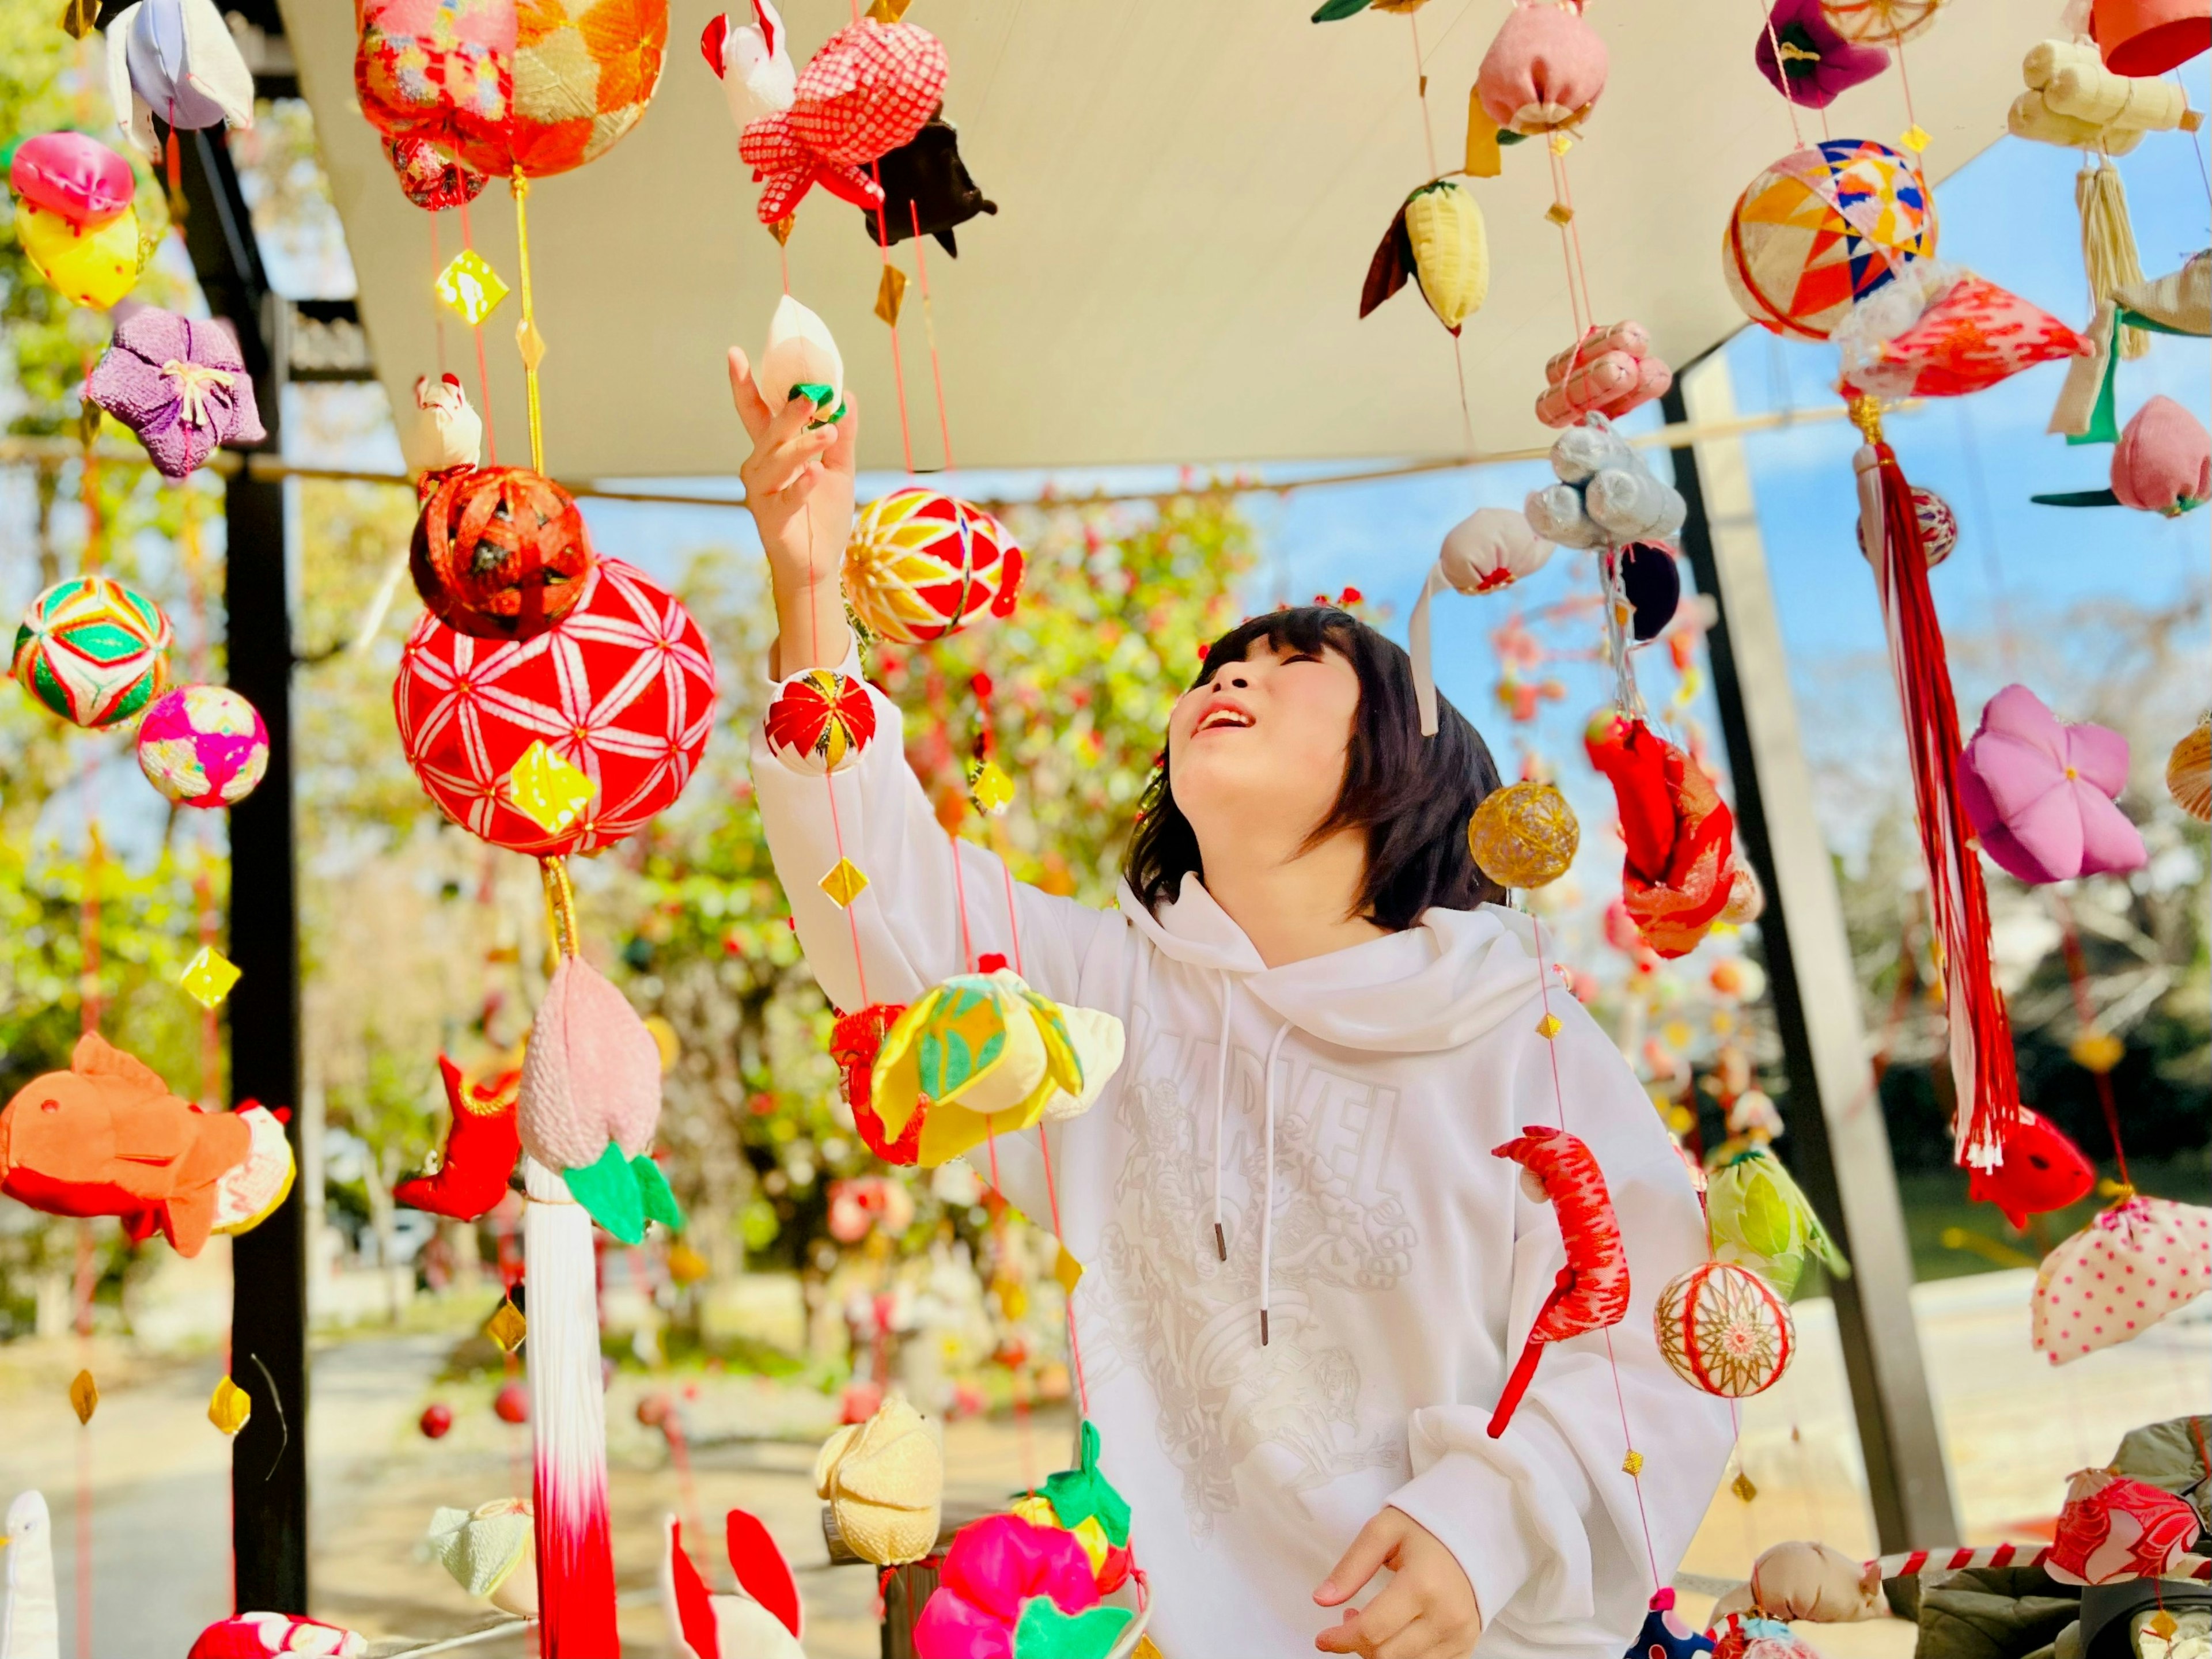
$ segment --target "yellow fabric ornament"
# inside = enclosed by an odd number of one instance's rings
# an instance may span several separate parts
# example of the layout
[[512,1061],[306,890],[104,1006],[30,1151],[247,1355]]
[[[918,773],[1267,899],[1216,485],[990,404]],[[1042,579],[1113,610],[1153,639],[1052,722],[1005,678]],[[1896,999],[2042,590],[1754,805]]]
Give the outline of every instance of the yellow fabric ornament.
[[879,1566],[898,1565],[921,1559],[934,1548],[939,1531],[944,1474],[942,1449],[914,1406],[895,1395],[866,1422],[842,1428],[823,1445],[813,1470],[817,1495],[829,1501],[840,1534],[859,1557]]
[[83,229],[59,214],[21,199],[16,205],[15,227],[23,251],[42,276],[73,304],[106,311],[134,288],[138,275],[139,226],[134,208],[126,206],[118,216],[94,228]]
[[1486,301],[1490,280],[1490,260],[1483,218],[1473,195],[1455,182],[1445,179],[1415,191],[1405,204],[1404,219],[1416,276],[1423,295],[1440,320],[1455,333]]
[[1578,822],[1562,793],[1550,783],[1522,781],[1493,792],[1477,806],[1467,831],[1470,852],[1481,872],[1504,887],[1525,890],[1542,887],[1567,872],[1579,846]]
[[899,1139],[917,1112],[921,1115],[918,1163],[933,1168],[999,1133],[1016,1133],[1042,1121],[1070,1118],[1088,1109],[1121,1061],[1125,1036],[1120,1020],[1100,1012],[1058,1005],[1031,990],[1018,975],[1002,968],[992,974],[954,975],[910,1006],[886,1034],[871,1074],[871,1099],[888,1139]]

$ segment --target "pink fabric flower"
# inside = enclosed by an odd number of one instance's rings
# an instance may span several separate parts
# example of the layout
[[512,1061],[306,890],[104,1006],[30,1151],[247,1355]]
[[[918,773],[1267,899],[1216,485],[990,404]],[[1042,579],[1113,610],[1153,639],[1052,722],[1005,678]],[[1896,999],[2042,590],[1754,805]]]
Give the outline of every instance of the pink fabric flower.
[[1062,1613],[1076,1614],[1099,1603],[1097,1585],[1082,1545],[1070,1531],[1036,1527],[1014,1515],[1000,1513],[961,1528],[946,1556],[939,1580],[914,1629],[914,1649],[918,1659],[1013,1659],[1015,1631],[1026,1601],[1046,1595]]
[[1826,108],[1844,91],[1879,76],[1888,66],[1889,54],[1881,46],[1854,43],[1836,29],[1819,0],[1779,0],[1759,32],[1754,52],[1755,64],[1764,76],[1789,100],[1806,108]]
[[134,429],[159,472],[179,480],[204,464],[220,444],[261,442],[266,435],[258,415],[251,377],[228,325],[219,320],[197,320],[149,306],[134,312],[118,326],[112,342],[88,377],[85,397]]
[[2148,858],[2141,836],[2113,802],[2128,781],[2129,746],[2119,734],[2094,724],[2063,725],[2027,687],[2015,684],[2000,690],[1985,707],[1979,728],[1960,757],[1961,800],[1985,851],[2005,871],[2029,884],[2049,884],[2083,875],[2137,869]]

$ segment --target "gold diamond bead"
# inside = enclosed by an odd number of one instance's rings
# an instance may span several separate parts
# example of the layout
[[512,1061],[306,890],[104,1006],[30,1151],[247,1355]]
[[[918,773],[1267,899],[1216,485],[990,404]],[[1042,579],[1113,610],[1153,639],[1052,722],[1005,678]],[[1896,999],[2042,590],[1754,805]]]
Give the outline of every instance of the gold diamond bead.
[[241,1431],[250,1419],[252,1403],[252,1397],[226,1376],[218,1382],[211,1395],[207,1414],[211,1424],[226,1436],[234,1436]]
[[1916,122],[1899,137],[1900,146],[1916,154],[1924,152],[1932,141],[1929,134]]
[[557,833],[573,825],[583,807],[598,793],[598,783],[540,740],[533,741],[507,777],[512,805],[549,833]]
[[1053,1273],[1066,1294],[1072,1295],[1085,1270],[1083,1265],[1061,1243],[1059,1246]]
[[489,263],[472,249],[466,249],[449,261],[434,281],[435,295],[472,327],[481,325],[510,292]]
[[1626,1455],[1622,1465],[1623,1472],[1633,1477],[1640,1475],[1644,1466],[1644,1456],[1640,1451],[1632,1449]]
[[1574,216],[1573,210],[1563,203],[1555,201],[1547,210],[1545,216],[1553,223],[1563,227],[1571,222]]
[[510,1353],[521,1346],[526,1336],[527,1327],[526,1316],[509,1297],[503,1297],[499,1305],[483,1327],[484,1334],[504,1352]]
[[1547,1012],[1541,1018],[1535,1028],[1539,1035],[1548,1041],[1553,1039],[1563,1027],[1563,1024],[1557,1016]]
[[538,370],[546,353],[547,348],[544,337],[532,319],[526,319],[518,324],[516,334],[518,351],[526,370],[533,373]]
[[848,859],[842,859],[817,884],[822,890],[842,909],[848,907],[869,884],[869,879],[862,871]]
[[980,766],[971,784],[971,793],[978,808],[988,816],[1001,816],[1010,806],[1015,796],[1015,785],[1011,777],[994,762],[986,761]]
[[1758,1496],[1758,1489],[1747,1474],[1740,1471],[1731,1484],[1731,1490],[1739,1499],[1747,1504],[1753,1501]]
[[902,270],[887,263],[883,268],[873,313],[886,325],[895,328],[898,322],[908,279]]
[[241,970],[211,946],[203,946],[191,959],[179,978],[181,988],[204,1007],[211,1010],[219,1006],[242,976]]
[[81,1370],[70,1384],[68,1396],[72,1407],[82,1425],[88,1424],[97,1407],[100,1397],[95,1380],[89,1370]]

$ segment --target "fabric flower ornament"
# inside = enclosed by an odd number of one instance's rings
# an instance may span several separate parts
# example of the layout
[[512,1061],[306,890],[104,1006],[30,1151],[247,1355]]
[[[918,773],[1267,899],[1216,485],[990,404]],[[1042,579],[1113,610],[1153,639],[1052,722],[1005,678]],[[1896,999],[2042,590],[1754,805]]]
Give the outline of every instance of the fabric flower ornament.
[[1363,319],[1412,280],[1417,280],[1424,297],[1440,322],[1456,337],[1466,319],[1481,307],[1488,295],[1491,269],[1485,222],[1472,192],[1449,178],[1419,187],[1403,203],[1374,253],[1364,282],[1358,314]]
[[1762,1147],[1741,1152],[1709,1177],[1707,1212],[1716,1259],[1749,1267],[1768,1279],[1785,1298],[1795,1294],[1808,1256],[1815,1256],[1837,1277],[1848,1277],[1850,1267],[1804,1194],[1778,1160]]
[[939,1580],[913,1631],[916,1659],[1105,1659],[1133,1616],[1128,1609],[1101,1606],[1093,1574],[1081,1544],[1070,1532],[1038,1527],[1010,1514],[988,1516],[961,1529],[946,1556]]
[[1056,1004],[1031,990],[1018,975],[1001,968],[989,974],[954,975],[910,1006],[887,1032],[872,1070],[870,1102],[889,1139],[898,1141],[918,1114],[922,1121],[916,1161],[933,1168],[997,1134],[1012,1134],[1042,1121],[1060,1121],[1086,1111],[1122,1060],[1125,1031],[1117,1018],[1096,1011]]
[[1838,30],[1819,0],[1783,0],[1771,9],[1754,46],[1754,60],[1761,74],[1788,100],[1805,108],[1826,108],[1841,93],[1877,76],[1888,66],[1889,54],[1881,46],[1854,42]]
[[2087,1587],[2165,1576],[2184,1563],[2201,1528],[2201,1519],[2186,1498],[2103,1468],[2081,1470],[2072,1475],[2043,1568],[2058,1582]]
[[1531,1126],[1513,1139],[1492,1149],[1492,1155],[1522,1165],[1523,1182],[1540,1201],[1551,1204],[1561,1231],[1566,1262],[1533,1322],[1522,1353],[1505,1383],[1486,1431],[1492,1439],[1502,1436],[1533,1377],[1544,1346],[1616,1324],[1626,1315],[1630,1294],[1629,1272],[1620,1229],[1601,1170],[1589,1146],[1577,1137],[1549,1126]]
[[1887,400],[1918,396],[1960,396],[1982,391],[2040,362],[2086,354],[2093,349],[2088,340],[2037,306],[1960,267],[1926,259],[1915,261],[1837,323],[1831,337],[1838,346],[1843,370],[1838,390],[1846,397],[1869,396]]
[[2137,1194],[2107,1207],[2046,1255],[2039,1268],[2032,1298],[2031,1341],[2055,1366],[2129,1340],[2212,1288],[2212,1209]]
[[865,170],[868,163],[912,140],[938,107],[950,70],[943,43],[915,24],[883,24],[864,17],[830,37],[799,74],[789,106],[749,123],[740,137],[739,153],[764,185],[757,213],[763,224],[774,225],[788,216],[817,183],[844,199],[871,210],[883,203],[883,191]]
[[163,147],[154,121],[171,129],[194,131],[224,125],[249,130],[253,126],[254,88],[252,75],[214,0],[138,0],[114,17],[106,27],[108,82],[118,126],[133,146],[149,158],[159,159]]
[[2024,882],[2040,884],[2141,867],[2148,855],[2140,834],[2113,802],[2129,778],[2129,747],[2120,734],[2096,725],[2063,725],[2028,688],[2015,684],[2000,690],[1984,708],[1980,726],[1960,755],[1960,799],[1985,851],[2002,868]]
[[228,325],[216,320],[197,320],[149,306],[125,319],[86,382],[86,397],[134,430],[158,471],[171,479],[182,479],[201,466],[221,444],[258,443],[267,436],[258,415],[252,382]]

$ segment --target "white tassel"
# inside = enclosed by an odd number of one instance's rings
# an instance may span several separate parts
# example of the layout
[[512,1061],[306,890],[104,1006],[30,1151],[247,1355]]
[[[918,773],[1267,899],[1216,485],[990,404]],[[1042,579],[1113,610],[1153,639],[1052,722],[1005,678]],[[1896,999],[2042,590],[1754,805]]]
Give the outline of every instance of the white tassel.
[[[2081,216],[2083,256],[2094,305],[2112,300],[2119,289],[2143,281],[2122,177],[2109,158],[2100,156],[2094,166],[2085,166],[2077,175],[2075,196]],[[2150,340],[2143,330],[2123,326],[2118,331],[2118,349],[2124,360],[2139,359],[2148,352]]]

